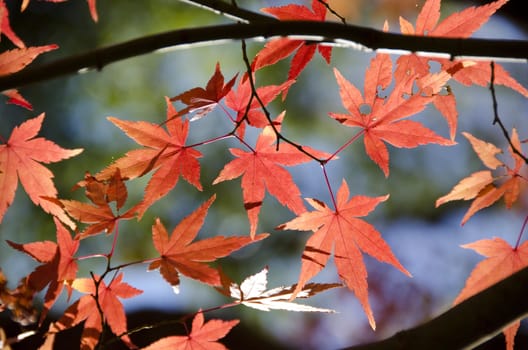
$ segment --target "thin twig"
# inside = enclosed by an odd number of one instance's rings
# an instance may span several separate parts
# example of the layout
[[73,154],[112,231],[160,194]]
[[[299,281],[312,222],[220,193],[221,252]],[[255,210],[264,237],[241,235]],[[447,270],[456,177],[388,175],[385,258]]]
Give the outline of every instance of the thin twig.
[[342,23],[346,25],[347,24],[346,19],[334,10],[326,1],[322,0],[318,0],[318,2],[325,6],[330,13],[331,13],[339,19]]
[[498,105],[494,86],[495,72],[495,65],[493,60],[490,64],[491,69],[490,88],[493,104],[494,119],[492,125],[498,124],[499,125],[513,152],[522,158],[524,162],[528,164],[528,158],[521,153],[513,144],[510,136],[507,130],[499,116],[498,111]]

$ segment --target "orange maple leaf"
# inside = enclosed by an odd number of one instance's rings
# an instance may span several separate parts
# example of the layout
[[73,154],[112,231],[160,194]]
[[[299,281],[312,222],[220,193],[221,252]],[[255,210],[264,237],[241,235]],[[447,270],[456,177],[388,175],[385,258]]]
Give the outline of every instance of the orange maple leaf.
[[33,293],[39,292],[49,285],[44,300],[44,306],[40,318],[41,325],[47,314],[61,293],[65,282],[71,281],[75,279],[78,268],[76,260],[74,256],[78,249],[80,243],[78,239],[72,239],[71,235],[65,227],[54,217],[56,227],[57,243],[49,241],[36,242],[21,244],[7,241],[10,246],[30,256],[43,264],[39,266],[26,278],[25,283]]
[[418,122],[407,120],[402,120],[423,110],[432,99],[432,95],[437,93],[447,78],[445,74],[441,75],[428,75],[417,81],[421,92],[413,94],[407,98],[403,96],[415,80],[415,75],[396,81],[396,85],[389,97],[385,100],[378,96],[378,86],[385,90],[392,81],[392,62],[388,54],[377,54],[372,60],[365,77],[364,98],[356,87],[344,78],[335,67],[334,71],[343,105],[350,114],[329,113],[330,116],[346,126],[362,128],[366,153],[383,171],[385,176],[389,176],[389,154],[386,146],[383,141],[387,142],[397,147],[413,148],[423,144],[434,143],[442,145],[453,145],[453,142],[438,135]]
[[[467,249],[472,249],[487,258],[477,264],[469,276],[463,289],[456,298],[453,303],[455,305],[480,292],[503,279],[528,266],[528,241],[526,241],[518,247],[512,247],[507,242],[500,238],[496,237],[492,239],[485,239],[461,246]],[[502,330],[506,338],[507,349],[513,350],[514,341],[514,337],[520,324],[520,320]]]
[[[313,57],[317,49],[328,64],[330,64],[332,47],[319,44],[308,43],[303,40],[294,40],[286,38],[280,38],[268,42],[265,46],[256,56],[252,64],[252,70],[255,71],[269,65],[272,65],[288,56],[297,50],[292,60],[288,76],[288,80],[294,80],[303,70]],[[326,16],[327,8],[319,0],[312,0],[312,11],[305,6],[293,4],[277,7],[262,8],[261,11],[271,14],[281,20],[303,20],[324,21]]]
[[366,314],[372,328],[375,329],[375,322],[368,298],[367,272],[362,256],[362,251],[382,262],[389,263],[410,277],[410,274],[399,262],[374,226],[358,218],[368,215],[378,204],[388,199],[388,195],[378,197],[354,196],[349,200],[349,187],[344,179],[337,194],[335,210],[331,210],[324,202],[310,198],[306,199],[315,210],[303,213],[296,218],[276,228],[282,230],[288,229],[305,231],[310,230],[314,231],[313,235],[308,239],[302,258],[302,265],[298,283],[293,293],[293,297],[300,292],[307,282],[316,275],[325,267],[333,248],[335,262],[339,276],[359,300]]
[[[511,208],[514,203],[518,199],[522,182],[527,180],[520,174],[525,161],[509,147],[509,151],[516,164],[513,169],[495,157],[503,150],[490,143],[481,140],[465,132],[463,134],[470,142],[474,150],[485,165],[490,169],[494,170],[500,167],[505,169],[505,174],[494,177],[490,170],[478,171],[463,179],[447,194],[437,199],[436,203],[436,207],[453,200],[474,200],[463,218],[461,224],[465,224],[470,217],[480,210],[490,206],[503,197],[507,208]],[[516,129],[513,129],[511,139],[512,143],[517,150],[522,151],[518,135]],[[500,185],[495,187],[494,182],[505,177],[507,179]]]
[[[282,204],[298,215],[303,213],[306,209],[300,196],[300,192],[289,172],[280,165],[291,166],[308,162],[314,159],[301,152],[295,147],[286,143],[282,143],[277,147],[276,142],[276,136],[271,126],[266,126],[257,139],[255,148],[248,152],[231,147],[230,152],[237,158],[225,165],[213,184],[232,179],[242,176],[241,186],[243,191],[244,207],[247,213],[250,224],[250,234],[253,238],[257,230],[258,218],[265,194],[265,189]],[[302,147],[315,156],[323,158],[329,155],[325,153],[316,151],[308,147]],[[279,129],[284,114],[282,114],[274,121]]]
[[239,323],[239,320],[224,321],[216,319],[210,320],[204,324],[204,318],[203,314],[200,310],[193,319],[191,333],[186,336],[171,336],[160,339],[151,344],[142,350],[161,350],[165,349],[184,350],[200,349],[219,350],[227,350],[226,347],[216,341],[222,338],[235,326]]
[[[70,285],[76,290],[87,294],[68,307],[61,318],[50,326],[50,332],[55,333],[73,327],[83,321],[85,321],[81,339],[81,350],[94,349],[98,342],[103,326],[103,322],[107,324],[115,335],[119,335],[124,342],[131,348],[135,347],[128,335],[124,334],[127,329],[126,317],[123,306],[118,298],[130,298],[138,295],[143,292],[122,281],[123,273],[119,273],[107,286],[101,278],[95,275],[94,278],[98,280],[96,285],[94,279],[88,278],[80,278],[73,281]],[[99,310],[102,310],[102,319]]]
[[5,35],[13,44],[20,48],[25,48],[24,42],[15,34],[10,25],[9,16],[9,11],[6,5],[4,0],[0,0],[0,33]]
[[96,0],[87,0],[89,8],[90,14],[94,22],[98,22],[98,15],[96,7]]
[[16,89],[10,89],[2,92],[2,94],[8,97],[10,99],[5,103],[10,104],[14,104],[25,108],[31,111],[33,110],[33,108],[30,102],[25,99]]
[[209,207],[215,199],[215,195],[179,223],[174,229],[170,237],[158,217],[152,228],[153,242],[156,249],[160,254],[160,258],[152,262],[148,270],[159,269],[160,273],[177,293],[179,284],[179,273],[207,284],[220,287],[221,283],[219,271],[205,263],[214,261],[218,258],[224,257],[237,250],[249,244],[266,238],[269,234],[260,234],[253,238],[246,237],[232,237],[216,236],[195,242],[191,242],[196,236],[203,223]]
[[30,198],[35,204],[41,206],[43,210],[55,216],[73,229],[74,224],[59,206],[42,198],[47,197],[56,198],[57,192],[52,180],[54,174],[38,162],[51,163],[72,157],[82,152],[82,149],[65,150],[52,142],[41,137],[35,138],[40,130],[44,116],[44,112],[38,116],[23,123],[19,127],[14,128],[8,141],[4,144],[0,144],[0,223],[14,198],[19,179]]
[[[51,200],[59,205],[73,218],[80,222],[90,224],[80,234],[81,238],[97,234],[103,231],[107,233],[112,233],[117,222],[121,219],[131,219],[134,215],[135,207],[122,214],[118,212],[123,206],[127,198],[127,189],[120,174],[119,168],[117,168],[113,176],[107,180],[103,181],[98,180],[87,172],[85,175],[85,179],[77,185],[85,188],[87,196],[94,205],[73,200],[55,199]],[[118,214],[115,214],[109,204],[116,201],[115,206]]]
[[96,179],[103,180],[110,178],[118,167],[123,179],[131,179],[143,176],[151,170],[155,170],[146,188],[143,200],[135,208],[140,218],[149,207],[176,186],[180,176],[199,190],[203,189],[200,183],[200,165],[198,160],[201,156],[200,152],[185,145],[189,129],[189,121],[173,117],[178,114],[166,96],[167,112],[167,120],[166,125],[167,131],[160,125],[143,121],[125,121],[112,117],[107,118],[138,143],[147,148],[129,151],[123,157],[118,159],[112,164],[96,175]]
[[31,47],[27,48],[23,47],[10,50],[0,53],[0,76],[11,74],[17,72],[21,70],[29,64],[39,55],[45,52],[51,51],[57,49],[58,45],[52,44],[51,45]]
[[224,85],[224,77],[220,69],[220,64],[217,62],[215,72],[208,82],[205,89],[197,87],[184,92],[170,99],[172,101],[180,101],[188,106],[180,111],[179,115],[184,115],[188,113],[192,113],[197,111],[196,115],[191,118],[191,121],[200,119],[213,110],[213,109],[231,90],[235,82],[237,75]]
[[[429,36],[464,38],[469,37],[485,23],[501,7],[509,0],[500,0],[477,7],[473,6],[448,16],[439,23],[440,15],[440,6],[441,0],[426,0],[417,18],[416,28],[408,21],[400,17],[400,26],[402,34]],[[443,70],[448,70],[461,61],[456,60],[422,57],[413,54],[402,56],[398,59],[398,67],[395,76],[406,74],[410,71],[415,71],[420,77],[429,72],[428,61],[435,61],[441,63]],[[476,61],[471,65],[459,70],[453,74],[453,78],[464,85],[476,84],[482,86],[486,86],[490,83],[491,71],[489,62]],[[513,78],[508,73],[502,66],[496,64],[494,83],[510,87],[528,98],[528,90],[521,85]],[[444,115],[449,118],[448,114]]]
[[[11,74],[20,71],[33,61],[40,54],[45,52],[57,49],[58,45],[51,45],[32,47],[27,48],[23,46],[20,48],[7,51],[0,53],[0,76]],[[32,110],[31,104],[15,89],[11,89],[2,92],[3,95],[9,97],[8,103],[16,104],[25,108]],[[1,9],[2,3],[0,3],[0,11]]]

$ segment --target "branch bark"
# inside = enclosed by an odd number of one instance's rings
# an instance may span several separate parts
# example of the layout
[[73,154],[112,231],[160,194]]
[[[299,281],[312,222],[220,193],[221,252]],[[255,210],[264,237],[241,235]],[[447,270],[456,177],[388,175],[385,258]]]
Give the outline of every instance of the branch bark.
[[349,347],[342,350],[418,350],[471,349],[493,337],[509,324],[528,315],[528,298],[526,298],[526,286],[528,286],[528,267],[520,271],[457,305],[435,318],[417,327],[397,333],[393,336],[381,341],[363,345]]
[[257,38],[268,38],[280,36],[291,36],[302,37],[307,40],[354,48],[366,51],[381,49],[412,52],[434,55],[442,54],[448,58],[471,57],[490,60],[503,58],[518,59],[528,62],[528,41],[475,39],[456,39],[432,37],[410,36],[384,32],[374,29],[331,22],[297,21],[263,21],[245,24],[229,24],[171,31],[144,37],[69,57],[36,67],[31,67],[11,75],[0,77],[0,91],[23,86],[90,69],[100,70],[108,64],[161,49],[208,42]]

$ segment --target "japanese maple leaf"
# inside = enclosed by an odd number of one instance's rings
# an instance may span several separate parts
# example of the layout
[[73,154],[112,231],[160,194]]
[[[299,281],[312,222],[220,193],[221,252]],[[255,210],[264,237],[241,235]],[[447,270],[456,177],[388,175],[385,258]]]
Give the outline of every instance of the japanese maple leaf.
[[[260,103],[252,93],[251,85],[247,75],[244,75],[236,90],[231,90],[226,97],[226,105],[237,113],[235,123],[240,123],[244,117],[246,117],[246,123],[254,127],[263,128],[270,123],[263,112]],[[265,107],[278,96],[281,92],[285,92],[295,81],[289,80],[279,85],[269,85],[256,88],[256,93],[261,101]],[[239,136],[243,138],[245,133],[245,124],[241,124],[237,131]]]
[[[292,60],[288,76],[288,80],[294,80],[301,72],[311,60],[317,50],[329,65],[331,58],[331,47],[312,43],[301,40],[294,40],[286,38],[280,38],[268,42],[265,46],[256,56],[252,64],[252,70],[255,71],[266,66],[271,65],[287,57],[297,50]],[[262,11],[270,14],[281,20],[287,20],[324,21],[326,16],[327,8],[319,0],[312,0],[312,10],[302,5],[293,4],[277,7],[262,8]]]
[[[400,17],[400,26],[403,34],[429,36],[464,38],[470,37],[476,31],[501,7],[509,0],[500,0],[484,5],[476,7],[474,6],[453,14],[447,17],[439,23],[440,15],[440,6],[441,0],[426,0],[417,18],[416,28],[406,20]],[[400,57],[395,75],[408,74],[409,71],[414,71],[422,76],[429,71],[428,61],[440,62],[444,71],[461,61],[456,60],[422,57],[413,54]],[[475,84],[486,87],[490,82],[491,70],[489,62],[479,61],[472,65],[460,70],[453,75],[454,79],[465,85]],[[495,64],[494,83],[508,86],[528,98],[528,90],[521,85],[504,70],[501,65]]]
[[186,336],[171,336],[160,339],[151,344],[142,350],[169,350],[167,349],[182,350],[205,349],[212,350],[228,350],[225,346],[216,341],[224,337],[225,337],[230,330],[239,323],[239,320],[224,321],[217,319],[212,319],[205,323],[203,314],[200,310],[193,319],[191,333]]
[[40,163],[51,163],[72,157],[82,152],[82,148],[70,150],[62,148],[50,141],[40,137],[35,137],[40,130],[44,117],[44,113],[32,119],[27,120],[18,127],[14,128],[8,141],[0,145],[0,223],[6,211],[13,201],[19,179],[30,198],[35,204],[41,206],[43,210],[57,217],[64,223],[73,228],[74,224],[59,206],[41,197],[49,197],[56,198],[57,192],[52,180],[54,174]]
[[[229,151],[237,158],[225,165],[213,184],[242,177],[241,185],[243,192],[244,207],[247,213],[250,224],[250,234],[253,238],[257,230],[258,216],[262,205],[266,190],[282,204],[298,215],[306,210],[300,195],[300,191],[294,182],[292,176],[283,166],[292,166],[308,162],[314,159],[301,152],[295,147],[284,142],[279,144],[278,149],[276,143],[276,136],[271,126],[266,126],[256,141],[256,147],[249,152],[234,148]],[[321,158],[329,156],[322,152],[318,152],[307,147],[302,147],[308,152]],[[276,119],[279,130],[282,115]]]
[[107,179],[115,173],[115,169],[119,167],[122,179],[131,179],[142,176],[150,171],[155,170],[146,188],[143,201],[135,208],[140,218],[149,207],[175,187],[180,176],[199,190],[203,189],[200,183],[200,165],[198,159],[202,156],[199,151],[185,145],[189,129],[189,121],[174,117],[177,113],[167,97],[166,99],[167,109],[167,120],[166,125],[167,131],[160,125],[143,121],[134,122],[121,120],[113,117],[107,118],[130,137],[146,148],[129,151],[124,156],[96,175],[97,179],[102,180]]
[[6,51],[0,54],[0,76],[11,74],[17,72],[21,70],[29,64],[39,55],[45,52],[51,51],[57,49],[58,45],[52,44],[51,45],[30,47],[29,48],[23,47]]
[[[20,48],[7,51],[0,53],[0,76],[11,74],[20,71],[33,61],[36,57],[42,53],[57,49],[58,45],[51,45],[41,46],[25,48],[24,46]],[[16,104],[32,111],[32,105],[15,89],[11,89],[2,92],[3,95],[9,97],[8,103]]]
[[[480,210],[490,206],[503,197],[507,208],[511,208],[513,204],[518,198],[522,181],[527,182],[526,178],[522,176],[521,171],[525,161],[509,147],[509,151],[516,164],[513,169],[495,157],[503,151],[491,143],[480,140],[468,133],[462,133],[470,142],[474,150],[485,165],[491,170],[478,171],[463,179],[447,194],[437,199],[436,203],[436,207],[453,200],[473,200],[472,204],[464,216],[461,223],[465,224],[470,217]],[[513,145],[518,151],[522,151],[518,135],[516,129],[513,129],[511,139]],[[494,177],[491,171],[500,167],[505,169],[505,174],[498,177]],[[495,186],[494,182],[501,178],[507,178],[500,186]]]
[[266,238],[269,234],[260,234],[253,238],[245,237],[231,237],[217,236],[201,240],[196,242],[192,242],[203,224],[208,209],[215,199],[215,195],[179,223],[174,229],[170,237],[158,217],[152,228],[153,244],[161,256],[150,264],[148,270],[159,269],[161,274],[172,287],[177,294],[179,290],[179,273],[204,283],[215,286],[221,286],[219,271],[206,263],[228,255],[233,252],[249,244]]
[[[295,303],[290,300],[297,285],[285,287],[277,287],[266,291],[268,267],[266,267],[258,273],[248,277],[239,285],[232,282],[229,288],[231,297],[235,298],[237,302],[248,307],[263,311],[278,310],[284,310],[302,312],[317,312],[334,313],[334,310],[314,307],[307,305]],[[316,283],[311,283],[304,286],[302,290],[296,295],[296,298],[308,298],[326,290],[338,287],[342,287],[342,285],[337,283],[328,284]]]
[[2,94],[8,97],[10,99],[5,103],[10,104],[14,104],[25,108],[31,111],[33,110],[33,108],[30,102],[25,99],[16,89],[10,89],[2,92]]
[[[81,232],[80,237],[82,238],[102,232],[111,233],[119,219],[129,219],[135,216],[133,213],[134,208],[120,215],[119,211],[123,206],[127,197],[127,189],[120,174],[119,168],[117,168],[113,176],[109,179],[101,182],[87,172],[82,185],[86,190],[86,195],[94,205],[73,200],[53,200],[59,205],[73,218],[80,222],[90,224]],[[115,206],[118,214],[115,214],[109,204],[116,201]]]
[[215,72],[208,82],[205,89],[197,87],[171,98],[170,101],[180,101],[188,106],[180,111],[179,115],[184,115],[189,113],[198,112],[191,119],[190,121],[200,119],[213,110],[213,109],[231,90],[236,80],[237,74],[228,82],[224,85],[224,77],[220,69],[220,64],[217,62]]
[[40,318],[41,324],[51,308],[59,296],[64,286],[64,282],[68,282],[74,280],[78,269],[76,260],[74,256],[78,249],[79,245],[79,240],[73,238],[66,228],[54,217],[56,227],[57,243],[49,241],[45,241],[22,244],[7,241],[10,246],[30,256],[39,262],[44,264],[37,267],[27,278],[25,283],[33,293],[39,292],[49,285],[44,300],[44,306]]
[[[456,298],[454,302],[455,305],[480,292],[503,279],[528,266],[528,242],[526,241],[518,247],[512,247],[507,242],[500,238],[496,237],[492,239],[485,239],[461,246],[464,248],[471,249],[486,257],[486,259],[478,263],[467,279],[465,286]],[[520,320],[502,330],[506,338],[507,349],[513,350],[514,340],[515,335],[520,325]]]
[[362,256],[362,251],[382,262],[389,263],[410,277],[410,274],[399,262],[374,226],[358,218],[368,215],[378,204],[388,199],[388,195],[378,197],[354,196],[349,201],[349,187],[344,179],[337,194],[335,210],[330,209],[326,204],[316,199],[308,198],[309,204],[316,210],[303,213],[296,218],[276,228],[282,230],[288,229],[305,231],[310,230],[314,231],[313,235],[308,239],[302,258],[302,265],[298,283],[293,293],[293,298],[302,291],[307,282],[316,275],[325,267],[333,249],[335,263],[340,277],[349,289],[353,291],[363,307],[372,328],[375,329],[375,322],[368,298],[367,272]]
[[364,142],[366,153],[383,171],[385,176],[389,176],[389,154],[385,142],[397,147],[413,148],[423,144],[434,143],[442,145],[453,145],[453,142],[438,135],[418,122],[404,119],[423,110],[431,100],[431,96],[441,88],[440,82],[445,82],[449,75],[427,75],[417,82],[421,91],[405,98],[405,93],[413,83],[415,77],[411,76],[396,82],[396,85],[387,100],[378,97],[378,86],[385,90],[392,81],[392,63],[390,57],[386,54],[378,54],[372,60],[365,76],[364,97],[355,86],[344,78],[338,70],[334,69],[343,105],[350,114],[328,113],[332,118],[349,127],[359,127],[364,137]]
[[0,33],[4,35],[15,45],[20,48],[25,48],[25,44],[13,31],[10,25],[9,16],[9,11],[6,5],[4,0],[0,0]]
[[[68,307],[61,318],[50,326],[50,332],[55,333],[73,327],[83,321],[85,321],[81,339],[81,350],[94,349],[102,332],[103,322],[107,324],[115,335],[120,335],[122,340],[131,348],[135,347],[128,335],[123,335],[127,330],[127,326],[126,317],[123,306],[118,298],[128,298],[135,297],[143,292],[122,281],[123,277],[123,273],[119,273],[108,285],[98,276],[94,276],[98,281],[98,287],[92,278],[82,278],[74,280],[71,285],[74,289],[87,294],[83,296],[73,304]],[[103,318],[102,319],[99,310],[101,310]]]

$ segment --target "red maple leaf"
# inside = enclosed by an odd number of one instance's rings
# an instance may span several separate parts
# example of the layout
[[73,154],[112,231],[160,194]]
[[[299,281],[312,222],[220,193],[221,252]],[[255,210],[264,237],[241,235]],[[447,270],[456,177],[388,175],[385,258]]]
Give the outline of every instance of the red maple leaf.
[[[108,285],[98,276],[93,276],[97,281],[97,286],[93,278],[81,278],[74,280],[71,284],[72,288],[86,294],[74,303],[68,307],[61,318],[50,326],[50,332],[55,333],[73,327],[83,321],[85,321],[81,339],[81,350],[94,349],[98,342],[103,326],[103,322],[107,324],[115,335],[119,335],[124,342],[131,348],[135,347],[128,335],[124,334],[127,330],[127,326],[126,317],[123,306],[118,298],[130,298],[139,295],[142,291],[133,287],[126,283],[122,282],[123,274],[119,273]],[[102,319],[99,310],[102,312]]]
[[33,110],[33,108],[30,102],[25,99],[16,89],[10,89],[2,92],[2,94],[8,97],[10,99],[5,103],[10,104],[14,104],[25,108],[31,111]]
[[[500,0],[477,7],[473,6],[449,16],[439,23],[440,15],[440,6],[441,0],[426,0],[417,18],[416,28],[406,20],[400,17],[400,27],[403,34],[429,36],[464,38],[469,37],[484,24],[489,20],[491,16],[509,0]],[[410,71],[416,72],[420,77],[429,72],[429,61],[435,61],[441,63],[443,70],[447,70],[460,62],[456,60],[422,57],[413,54],[402,56],[398,59],[398,67],[395,76],[406,74]],[[453,78],[464,85],[476,84],[482,86],[487,86],[490,81],[491,73],[490,62],[476,61],[471,65],[459,70],[453,74]],[[494,83],[508,86],[528,98],[528,90],[521,85],[513,78],[508,73],[502,66],[496,64]]]
[[[266,190],[282,204],[298,215],[306,210],[300,195],[300,191],[294,182],[289,172],[280,165],[291,166],[308,162],[314,160],[295,147],[286,143],[276,144],[276,136],[271,126],[266,126],[256,141],[256,147],[248,152],[231,147],[230,152],[237,158],[225,165],[213,184],[232,179],[242,176],[241,186],[243,191],[244,206],[246,210],[250,224],[250,236],[254,236],[257,230],[258,218]],[[327,158],[328,154],[316,151],[308,147],[302,147],[308,152],[321,158]],[[275,121],[280,131],[283,113]]]
[[216,236],[195,242],[191,242],[196,236],[203,223],[208,209],[216,197],[213,196],[192,213],[181,221],[174,229],[170,237],[158,217],[152,228],[153,242],[156,249],[160,254],[160,258],[152,262],[148,270],[159,269],[161,274],[177,293],[179,284],[179,273],[207,284],[220,287],[221,281],[219,271],[205,263],[214,261],[218,258],[224,257],[237,250],[249,244],[266,238],[269,234],[260,234],[253,238],[245,237],[232,237]]
[[14,198],[19,179],[30,198],[35,204],[41,206],[43,210],[57,217],[64,223],[73,228],[74,224],[59,206],[42,198],[47,197],[56,198],[57,192],[52,180],[54,174],[38,162],[51,163],[72,157],[82,152],[82,149],[65,150],[52,142],[41,137],[35,138],[40,130],[45,113],[26,121],[19,126],[14,128],[8,141],[4,144],[0,144],[0,222]]
[[[85,175],[85,180],[80,183],[80,186],[85,187],[87,196],[94,205],[73,200],[54,199],[53,201],[59,205],[73,218],[80,222],[91,224],[81,232],[80,237],[82,238],[102,232],[112,233],[117,222],[121,219],[129,219],[134,217],[135,208],[119,215],[119,211],[123,206],[127,197],[127,189],[120,174],[119,168],[117,168],[113,176],[105,181],[98,180],[87,172]],[[117,213],[116,215],[109,204],[115,202]]]
[[[0,53],[0,76],[11,74],[20,71],[33,61],[36,57],[42,53],[57,49],[57,45],[52,44],[52,45],[41,46],[25,48],[25,45],[20,48],[7,51]],[[16,104],[32,111],[32,105],[15,89],[11,89],[2,92],[3,95],[9,97],[8,103]],[[2,8],[3,1],[0,5],[0,13]]]
[[45,241],[22,244],[7,241],[10,246],[30,256],[39,262],[44,264],[39,266],[26,278],[25,283],[29,289],[35,293],[42,290],[49,284],[44,300],[44,306],[40,318],[41,324],[51,308],[59,296],[63,288],[65,282],[69,282],[75,279],[78,269],[76,260],[74,256],[78,249],[79,243],[79,239],[72,239],[71,235],[65,227],[54,217],[57,236],[57,243],[49,241]]
[[[480,240],[469,244],[462,245],[463,248],[472,249],[478,253],[486,257],[486,259],[478,263],[468,278],[463,289],[454,301],[455,305],[480,292],[503,279],[528,266],[528,242],[524,242],[518,247],[512,247],[507,242],[500,238],[496,238]],[[520,320],[502,330],[506,338],[507,349],[513,350],[515,336],[520,324]]]
[[51,51],[57,49],[58,45],[52,44],[51,45],[31,47],[28,48],[24,47],[10,50],[0,53],[0,76],[11,74],[19,71],[26,67],[29,64],[39,55],[45,52]]
[[365,78],[364,97],[356,87],[344,78],[338,70],[334,69],[343,105],[350,114],[329,113],[330,116],[346,126],[361,128],[364,136],[364,142],[366,153],[383,171],[385,176],[389,176],[389,154],[385,142],[397,147],[413,148],[423,144],[434,143],[442,145],[452,145],[455,143],[440,136],[416,121],[402,120],[423,110],[449,77],[448,73],[430,74],[417,81],[421,91],[405,98],[406,93],[415,80],[415,76],[410,76],[400,80],[396,80],[396,84],[388,99],[383,99],[378,96],[378,86],[385,90],[392,81],[392,62],[388,54],[378,54],[372,60]]
[[190,113],[197,112],[195,116],[191,118],[191,121],[199,119],[203,117],[207,114],[212,111],[215,106],[230,92],[236,80],[237,74],[228,82],[224,85],[224,77],[220,69],[220,64],[217,62],[215,72],[208,82],[205,89],[198,87],[189,90],[170,99],[172,101],[180,101],[188,106],[180,111],[179,115],[183,115]]
[[[256,56],[252,64],[252,70],[255,71],[266,66],[271,65],[287,57],[296,50],[297,51],[292,60],[288,76],[288,80],[294,80],[306,66],[314,56],[316,49],[329,65],[331,58],[331,47],[312,43],[302,40],[294,40],[286,38],[281,38],[268,42],[265,46]],[[281,20],[289,20],[324,21],[326,16],[327,8],[319,0],[312,0],[312,11],[305,6],[293,4],[277,7],[262,8],[261,11],[271,14]]]
[[[436,207],[453,200],[473,200],[472,204],[464,216],[461,223],[465,224],[470,217],[480,210],[490,206],[503,197],[507,208],[511,208],[514,202],[518,199],[522,183],[528,181],[521,173],[522,168],[525,163],[522,157],[517,154],[509,147],[509,151],[515,162],[513,169],[495,157],[497,154],[502,153],[502,150],[490,143],[481,140],[468,133],[462,133],[470,142],[474,150],[485,165],[490,169],[494,170],[500,167],[505,170],[505,174],[494,177],[490,170],[478,171],[463,179],[447,194],[437,199],[436,203]],[[518,151],[522,151],[521,144],[516,129],[513,129],[511,139],[513,145]],[[498,186],[493,183],[502,178],[507,178],[504,182]]]
[[239,320],[224,321],[217,319],[210,320],[204,324],[204,318],[203,314],[200,310],[193,319],[191,333],[186,336],[171,336],[160,339],[151,344],[142,350],[161,350],[165,349],[184,350],[200,349],[217,350],[228,350],[225,346],[216,341],[222,338],[235,326],[239,323]]
[[410,277],[410,274],[399,262],[374,226],[358,218],[368,215],[379,204],[387,199],[388,195],[379,197],[355,196],[349,200],[349,187],[344,179],[337,194],[335,211],[331,209],[324,203],[316,199],[308,198],[309,204],[316,210],[303,213],[296,218],[276,228],[282,230],[288,229],[305,231],[310,230],[314,231],[313,235],[309,238],[302,256],[302,265],[298,283],[293,293],[293,297],[302,290],[306,283],[324,268],[333,250],[335,263],[340,277],[349,289],[353,291],[359,300],[368,318],[371,327],[375,329],[375,323],[373,315],[368,299],[367,271],[362,257],[362,251],[382,262],[389,263]]
[[10,25],[9,16],[9,11],[6,5],[4,0],[0,0],[0,33],[5,35],[13,44],[20,48],[25,48],[25,44],[13,31]]
[[87,0],[89,8],[90,14],[94,22],[98,22],[98,15],[96,7],[96,0]]
[[185,145],[189,129],[189,121],[174,117],[177,113],[167,97],[167,120],[166,125],[167,131],[160,125],[143,121],[125,121],[112,117],[107,118],[122,130],[130,137],[146,148],[129,151],[124,156],[96,175],[96,179],[103,180],[110,178],[118,167],[123,179],[131,179],[142,176],[150,171],[155,170],[146,188],[143,201],[135,208],[140,218],[148,208],[148,207],[165,195],[176,185],[180,176],[199,190],[203,189],[200,183],[200,165],[198,160],[201,156],[200,152]]

